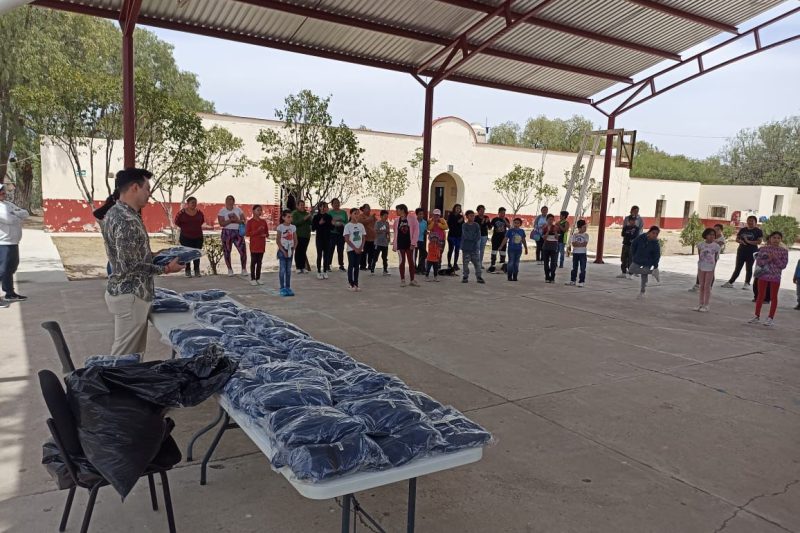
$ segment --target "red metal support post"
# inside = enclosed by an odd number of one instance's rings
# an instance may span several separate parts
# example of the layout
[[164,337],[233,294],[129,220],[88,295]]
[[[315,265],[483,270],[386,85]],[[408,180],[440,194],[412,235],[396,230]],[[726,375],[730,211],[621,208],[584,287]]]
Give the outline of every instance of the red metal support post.
[[141,4],[141,0],[126,0],[121,9],[119,22],[122,32],[122,89],[123,95],[122,102],[123,122],[124,168],[131,168],[135,166],[135,140],[136,136],[135,123],[136,112],[135,107],[134,66],[134,46],[133,35]]
[[421,197],[420,206],[424,211],[426,218],[428,217],[431,165],[432,136],[434,84],[430,83],[425,87],[425,103],[423,133],[423,147]]
[[[606,227],[607,209],[609,201],[610,180],[611,168],[613,157],[613,153],[614,135],[608,135],[606,139],[606,143],[604,159],[603,176],[598,231],[598,237],[595,264],[604,264],[603,255],[605,232]],[[615,128],[615,115],[609,115],[607,129],[611,130]]]

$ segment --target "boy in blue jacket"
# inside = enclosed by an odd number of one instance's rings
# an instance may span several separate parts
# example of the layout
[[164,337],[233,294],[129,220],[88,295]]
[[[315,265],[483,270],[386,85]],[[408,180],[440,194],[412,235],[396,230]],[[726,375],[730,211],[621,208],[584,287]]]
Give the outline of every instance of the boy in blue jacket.
[[659,281],[659,275],[658,266],[660,258],[660,245],[658,241],[660,230],[659,226],[651,226],[647,233],[640,235],[633,240],[631,244],[631,257],[632,261],[629,270],[630,274],[639,274],[641,278],[641,282],[639,298],[644,298],[646,287],[649,275],[652,274],[657,281]]

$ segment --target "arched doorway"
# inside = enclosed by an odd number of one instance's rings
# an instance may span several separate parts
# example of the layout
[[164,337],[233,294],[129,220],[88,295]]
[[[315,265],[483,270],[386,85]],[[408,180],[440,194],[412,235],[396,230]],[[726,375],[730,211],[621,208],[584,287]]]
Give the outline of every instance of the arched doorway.
[[440,209],[443,215],[447,214],[455,203],[463,203],[463,186],[460,177],[453,173],[449,172],[445,172],[436,176],[431,184],[429,212],[435,209]]

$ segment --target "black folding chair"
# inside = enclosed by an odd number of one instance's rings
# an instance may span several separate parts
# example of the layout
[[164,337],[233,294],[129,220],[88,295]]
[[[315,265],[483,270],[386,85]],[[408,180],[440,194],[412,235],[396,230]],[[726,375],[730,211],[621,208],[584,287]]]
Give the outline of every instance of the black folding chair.
[[[102,487],[110,484],[98,474],[99,481],[89,484],[80,480],[74,458],[80,458],[83,463],[84,456],[78,436],[76,423],[68,404],[66,394],[58,377],[50,370],[43,370],[38,373],[43,396],[51,416],[46,422],[56,445],[62,460],[66,466],[73,484],[69,491],[59,528],[61,532],[65,531],[75,493],[78,487],[89,490],[89,497],[80,532],[87,533],[98,491]],[[157,466],[161,464],[174,464],[180,461],[180,451],[172,437],[168,437],[153,462],[142,475],[148,477],[151,500],[154,511],[159,510],[153,474],[159,474],[162,482],[164,500],[170,533],[175,533],[176,530],[167,473],[172,467]],[[176,453],[178,459],[173,461]]]
[[75,370],[75,367],[71,358],[71,354],[59,324],[54,321],[48,321],[41,324],[41,325],[50,335],[54,343],[56,351],[60,360],[62,367],[62,373],[66,374]]

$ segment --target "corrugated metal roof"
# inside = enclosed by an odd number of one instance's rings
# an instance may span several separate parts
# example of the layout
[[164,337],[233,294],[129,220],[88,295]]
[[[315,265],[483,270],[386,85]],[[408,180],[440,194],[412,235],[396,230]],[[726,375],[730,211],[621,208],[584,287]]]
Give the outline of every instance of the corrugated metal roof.
[[[520,0],[511,3],[514,13],[524,14],[535,8],[535,13],[527,21],[516,24],[499,38],[492,39],[507,24],[503,17],[486,17],[502,0],[142,0],[140,19],[143,23],[353,62],[413,73],[429,62],[434,69],[444,62],[446,54],[431,63],[431,59],[480,20],[487,20],[466,38],[471,50],[491,39],[490,45],[450,73],[459,81],[573,99],[586,99],[625,78],[630,78],[664,60],[665,55],[680,53],[720,33],[719,28],[629,0]],[[736,27],[785,0],[657,0],[661,5]],[[38,0],[45,5],[111,17],[121,9],[122,0]],[[460,51],[449,64],[451,68],[463,58]]]

